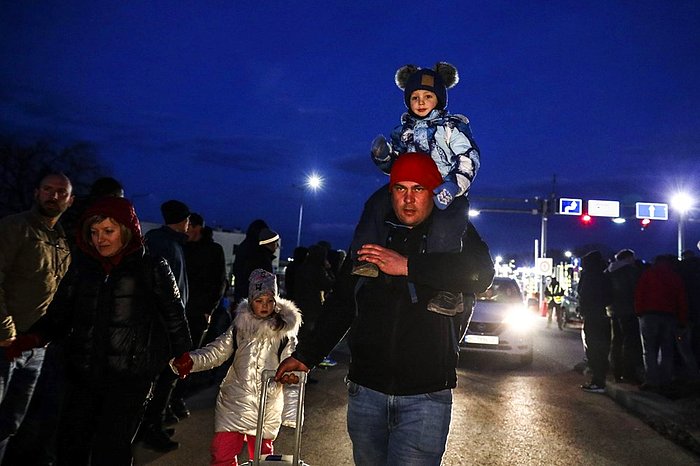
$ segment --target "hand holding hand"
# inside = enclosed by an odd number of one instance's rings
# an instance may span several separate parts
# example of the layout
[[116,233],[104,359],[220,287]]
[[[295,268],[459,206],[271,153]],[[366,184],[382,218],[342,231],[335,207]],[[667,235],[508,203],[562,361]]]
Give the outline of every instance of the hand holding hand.
[[176,358],[172,361],[171,365],[176,371],[180,379],[184,379],[189,375],[192,370],[193,366],[193,361],[190,356],[189,353],[185,352],[180,357]]
[[456,196],[459,191],[458,185],[452,182],[445,182],[434,189],[433,193],[435,194],[433,199],[435,204],[438,209],[443,210],[447,208],[452,202]]

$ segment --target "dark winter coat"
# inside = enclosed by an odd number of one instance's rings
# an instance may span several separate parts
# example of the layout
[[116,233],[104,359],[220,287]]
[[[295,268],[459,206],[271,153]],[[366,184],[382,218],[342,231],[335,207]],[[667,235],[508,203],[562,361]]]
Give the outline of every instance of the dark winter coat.
[[[79,237],[78,244],[81,252],[71,265],[45,315],[31,328],[31,332],[39,334],[43,342],[64,339],[68,373],[71,378],[90,381],[96,377],[138,377],[152,379],[164,369],[168,360],[190,349],[191,341],[178,288],[167,261],[161,258],[153,258],[144,251],[137,219],[129,202],[121,198],[105,198],[93,208],[116,208],[109,216],[132,229],[133,237],[121,256],[101,258],[92,247]],[[132,209],[130,216],[118,217],[120,211],[128,206]],[[88,208],[86,219],[93,212]]]
[[186,308],[189,315],[211,314],[223,296],[226,289],[226,265],[223,247],[212,240],[203,239],[198,241],[188,242],[185,246],[186,269],[188,277],[189,295]]
[[400,395],[423,394],[456,387],[457,342],[461,316],[450,317],[427,311],[428,302],[441,290],[469,293],[483,292],[491,283],[495,271],[488,248],[471,225],[465,234],[463,251],[459,253],[430,253],[426,248],[430,219],[411,229],[399,225],[394,216],[385,245],[407,257],[409,276],[390,276],[383,274],[370,280],[351,275],[352,261],[345,261],[335,287],[326,302],[310,338],[301,342],[293,356],[311,368],[327,355],[349,329],[348,340],[351,356],[348,378],[356,383],[385,394]]
[[253,270],[258,269],[262,269],[267,271],[273,273],[273,262],[275,258],[274,251],[264,245],[259,245],[250,252],[241,270],[241,275],[236,278],[235,287],[235,293],[234,297],[237,302],[248,297],[249,285],[249,277]]
[[620,318],[634,316],[634,297],[636,286],[641,273],[640,269],[633,260],[632,262],[619,268],[615,269],[608,273],[611,286],[611,308],[613,316]]
[[321,312],[324,297],[324,293],[330,292],[335,280],[329,273],[327,266],[327,254],[326,249],[321,246],[315,245],[309,248],[309,253],[301,267],[297,270],[295,288],[295,296],[294,301],[301,310],[303,317],[304,325],[311,324],[317,319]]
[[583,317],[606,317],[606,307],[612,302],[611,293],[611,287],[609,278],[604,272],[605,264],[599,251],[592,251],[582,257],[582,271],[577,290],[579,303],[580,312]]
[[176,231],[165,225],[155,230],[150,230],[145,236],[146,246],[150,254],[154,257],[161,257],[166,259],[175,278],[179,289],[183,305],[187,305],[189,290],[184,251],[184,246],[187,242],[187,235]]
[[700,323],[700,258],[696,257],[691,257],[680,260],[679,271],[684,283],[688,297],[688,320],[692,323]]

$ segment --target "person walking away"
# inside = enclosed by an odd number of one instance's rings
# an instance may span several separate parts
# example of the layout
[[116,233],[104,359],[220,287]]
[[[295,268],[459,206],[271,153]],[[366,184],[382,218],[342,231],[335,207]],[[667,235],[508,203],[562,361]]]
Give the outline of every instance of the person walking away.
[[[305,340],[311,332],[321,312],[326,294],[330,292],[335,282],[335,277],[330,274],[330,265],[327,258],[328,249],[319,244],[309,246],[309,252],[304,262],[299,269],[296,284],[295,302],[301,309],[303,320],[299,333],[299,341]],[[319,365],[326,367],[333,367],[338,363],[327,356]],[[312,384],[317,379],[312,379]]]
[[700,360],[700,258],[696,256],[695,252],[691,250],[685,250],[681,256],[682,258],[679,265],[679,272],[684,283],[688,299],[688,324],[686,330],[678,341],[681,345],[682,354],[686,354],[689,360],[691,356],[697,364]]
[[555,313],[559,330],[563,330],[563,326],[564,322],[562,305],[564,296],[564,291],[555,277],[552,277],[550,283],[545,290],[545,298],[548,308],[547,319],[547,326],[550,327],[552,320],[552,314]]
[[[468,118],[462,115],[449,113],[446,109],[448,101],[447,90],[459,83],[459,75],[455,66],[445,62],[438,62],[434,69],[420,68],[414,65],[406,65],[398,69],[395,75],[395,83],[403,92],[405,104],[408,110],[401,118],[401,124],[393,130],[389,141],[381,134],[372,141],[371,154],[373,162],[385,173],[389,173],[399,154],[410,152],[421,152],[429,154],[435,162],[443,179],[433,190],[435,206],[441,211],[434,214],[431,250],[446,252],[458,252],[462,246],[459,240],[466,229],[469,219],[468,193],[480,166],[480,154],[471,132]],[[380,243],[383,239],[380,235],[384,218],[391,209],[386,197],[386,187],[381,187],[366,203],[351,246],[351,257],[356,263],[353,273],[374,278],[379,274],[373,264],[358,262],[356,252],[363,244]],[[449,315],[460,313],[464,308],[463,296],[442,290],[430,303],[431,311]]]
[[[70,180],[62,173],[51,173],[41,178],[34,192],[34,206],[29,210],[0,219],[0,352],[5,353],[10,345],[25,334],[36,321],[43,316],[71,262],[69,244],[59,221],[64,212],[73,204],[74,197]],[[10,439],[20,428],[28,409],[43,366],[46,350],[43,346],[21,352],[11,361],[0,355],[0,462],[2,462]]]
[[[197,213],[191,213],[190,218],[190,227],[187,232],[188,240],[184,247],[186,267],[188,278],[189,295],[186,310],[186,314],[193,342],[192,349],[196,349],[203,345],[203,340],[211,321],[212,316],[224,295],[227,286],[226,279],[226,267],[224,250],[222,246],[214,241],[212,229],[206,225],[203,217]],[[209,374],[197,374],[200,376],[178,381],[171,396],[171,405],[177,417],[177,410],[187,409],[184,400],[189,397],[197,390],[208,383],[207,379]]]
[[456,385],[460,315],[449,316],[429,311],[428,303],[441,290],[469,294],[485,291],[491,284],[494,274],[494,266],[487,246],[471,224],[463,234],[464,248],[459,252],[431,252],[429,238],[434,211],[433,190],[442,183],[442,176],[428,154],[411,153],[400,156],[392,167],[388,193],[392,207],[384,225],[382,244],[367,244],[358,251],[360,259],[377,265],[382,278],[374,279],[352,275],[353,262],[349,259],[343,264],[337,283],[328,298],[311,334],[277,370],[276,380],[286,383],[296,383],[297,377],[287,372],[295,370],[307,371],[317,365],[346,334],[351,355],[348,376],[348,432],[352,441],[354,462],[360,466],[419,464],[426,466],[441,464],[451,420],[452,390]]
[[237,305],[244,297],[247,297],[248,287],[248,278],[253,269],[249,269],[247,265],[249,258],[258,247],[260,232],[268,227],[267,223],[261,219],[256,219],[250,223],[246,231],[246,235],[242,242],[234,247],[234,260],[232,268],[234,279],[234,289],[233,306]]
[[644,375],[641,339],[639,327],[639,322],[634,310],[634,296],[637,283],[641,274],[641,270],[636,260],[634,250],[624,249],[615,254],[615,260],[609,266],[606,272],[610,280],[611,288],[611,303],[609,307],[611,317],[612,329],[611,351],[610,355],[614,377],[617,382],[639,385],[644,381]]
[[585,352],[592,375],[590,382],[582,385],[580,389],[593,393],[605,393],[607,372],[609,368],[609,356],[611,341],[611,334],[610,319],[607,315],[606,307],[611,303],[611,292],[608,276],[604,274],[606,265],[599,251],[595,250],[588,253],[582,257],[582,269],[577,291],[578,292],[580,312],[584,320],[583,328]]
[[635,311],[639,319],[642,341],[645,372],[645,381],[639,388],[650,391],[665,392],[670,388],[674,374],[674,357],[676,332],[679,327],[684,328],[687,324],[688,303],[685,288],[681,277],[674,269],[676,258],[667,254],[655,257],[653,265],[643,272],[638,282],[635,292]]
[[194,212],[190,217],[190,227],[187,232],[188,240],[184,247],[186,268],[188,279],[189,295],[186,309],[186,313],[195,349],[201,345],[201,341],[207,329],[210,317],[224,295],[226,288],[226,268],[224,251],[222,246],[214,241],[212,229],[206,226],[203,217]]
[[150,390],[158,373],[166,366],[169,359],[190,347],[191,342],[178,289],[167,262],[144,253],[139,222],[130,200],[116,197],[105,197],[87,208],[80,223],[82,234],[78,237],[77,246],[83,253],[71,265],[46,313],[7,349],[11,358],[55,340],[65,338],[68,386],[60,422],[58,445],[58,466],[98,465],[103,466],[132,464],[132,440],[138,428]]
[[292,259],[285,268],[285,277],[284,281],[285,287],[285,297],[291,301],[295,301],[295,292],[296,280],[299,269],[308,255],[308,248],[303,246],[299,246],[294,249]]
[[[185,353],[171,362],[171,369],[183,378],[194,372],[211,369],[220,365],[233,355],[233,363],[220,386],[215,409],[215,433],[211,443],[211,465],[238,465],[238,456],[247,441],[249,458],[253,459],[254,451],[260,390],[267,385],[261,378],[263,370],[276,368],[281,360],[289,356],[296,346],[296,337],[301,321],[301,313],[294,303],[279,296],[275,275],[262,269],[256,269],[250,274],[248,298],[243,300],[237,307],[234,321],[227,331],[205,347]],[[284,397],[282,387],[279,383],[267,399],[265,424],[263,429],[262,454],[272,454],[274,441],[282,424],[296,428],[296,405],[292,396]]]
[[[187,233],[190,222],[190,211],[187,205],[177,200],[168,200],[161,205],[161,211],[165,224],[158,229],[150,230],[145,236],[146,247],[152,255],[166,259],[176,279],[183,307],[187,306],[189,289],[184,248],[188,238]],[[179,447],[179,443],[172,440],[165,429],[166,417],[168,423],[176,423],[180,419],[188,417],[190,413],[183,399],[176,396],[171,404],[172,393],[176,386],[178,380],[167,367],[165,367],[154,388],[151,400],[149,401],[140,436],[146,446],[157,451],[164,452],[170,451]]]

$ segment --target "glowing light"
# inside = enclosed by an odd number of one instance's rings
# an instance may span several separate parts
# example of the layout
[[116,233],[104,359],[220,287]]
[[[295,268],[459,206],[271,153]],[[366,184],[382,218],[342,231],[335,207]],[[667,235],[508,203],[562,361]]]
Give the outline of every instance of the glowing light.
[[524,306],[515,306],[510,309],[503,320],[503,322],[507,324],[517,331],[527,331],[533,325],[533,314],[527,310]]
[[310,174],[306,179],[306,186],[314,191],[316,191],[322,187],[323,185],[323,178],[319,175],[315,173]]
[[681,192],[674,195],[671,199],[671,204],[673,208],[683,214],[692,208],[694,204],[694,200],[689,194],[684,192]]

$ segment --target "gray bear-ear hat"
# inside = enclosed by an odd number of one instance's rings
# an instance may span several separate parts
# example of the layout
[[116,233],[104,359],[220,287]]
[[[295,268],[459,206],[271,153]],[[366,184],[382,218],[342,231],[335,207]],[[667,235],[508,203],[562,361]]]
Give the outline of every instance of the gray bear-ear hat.
[[412,64],[405,65],[399,68],[395,75],[395,82],[399,89],[404,90],[404,98],[406,107],[410,110],[410,97],[413,92],[417,90],[425,90],[433,92],[437,97],[438,103],[436,107],[441,110],[446,108],[447,104],[447,90],[455,86],[459,80],[459,76],[456,67],[446,62],[438,62],[433,69],[424,68],[420,68]]

